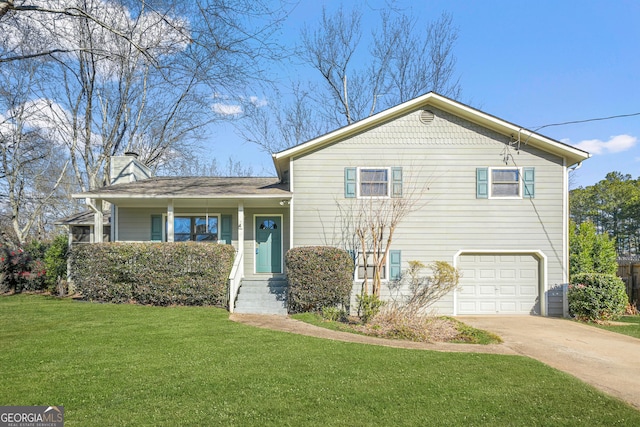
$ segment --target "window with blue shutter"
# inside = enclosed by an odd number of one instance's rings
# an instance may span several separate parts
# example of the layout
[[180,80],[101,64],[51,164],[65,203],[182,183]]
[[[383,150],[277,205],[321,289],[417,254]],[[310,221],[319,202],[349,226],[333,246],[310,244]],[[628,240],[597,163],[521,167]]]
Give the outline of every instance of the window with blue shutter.
[[402,167],[394,167],[391,171],[392,178],[391,197],[397,198],[402,197],[402,192],[403,178]]
[[389,269],[390,273],[389,276],[390,280],[400,280],[401,276],[401,250],[389,250]]
[[476,168],[476,198],[489,198],[489,173],[488,168]]
[[162,241],[162,215],[152,215],[151,218],[151,241]]
[[529,198],[535,198],[535,168],[531,167],[524,167],[523,170],[524,195],[524,197]]
[[353,167],[344,168],[344,186],[345,198],[389,198],[387,197],[400,198],[403,196],[403,172],[402,167],[357,168]]
[[535,167],[489,167],[489,168],[476,168],[476,198],[507,199],[535,198]]
[[356,198],[357,174],[357,168],[345,168],[344,173],[345,198]]

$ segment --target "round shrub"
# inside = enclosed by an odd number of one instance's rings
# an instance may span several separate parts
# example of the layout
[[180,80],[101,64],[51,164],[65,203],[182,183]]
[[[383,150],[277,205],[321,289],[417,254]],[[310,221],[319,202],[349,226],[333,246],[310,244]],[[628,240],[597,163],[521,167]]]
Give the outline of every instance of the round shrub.
[[609,320],[614,319],[623,314],[628,300],[626,293],[625,286],[622,280],[614,275],[593,273],[580,273],[572,276],[568,294],[569,310],[572,315],[582,320]]
[[293,313],[314,311],[319,312],[324,307],[328,307],[346,303],[349,299],[353,283],[354,262],[348,252],[339,248],[318,246],[293,248],[289,250],[286,255],[287,274],[289,283],[288,306],[289,313]]

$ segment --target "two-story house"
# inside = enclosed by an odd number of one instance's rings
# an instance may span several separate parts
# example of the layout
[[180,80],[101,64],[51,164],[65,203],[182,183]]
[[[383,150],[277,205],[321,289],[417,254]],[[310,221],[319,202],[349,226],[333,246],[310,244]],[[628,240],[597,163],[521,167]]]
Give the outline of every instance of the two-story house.
[[[375,115],[273,155],[277,178],[155,177],[132,156],[119,156],[112,161],[113,185],[73,196],[89,199],[94,207],[110,201],[110,241],[215,241],[233,244],[238,251],[230,282],[230,310],[242,308],[243,287],[260,278],[268,294],[267,279],[277,280],[285,275],[284,255],[289,248],[312,245],[338,245],[357,254],[361,250],[354,241],[350,225],[355,206],[395,199],[411,206],[395,230],[388,264],[381,272],[384,282],[396,279],[412,259],[426,263],[441,259],[458,267],[462,274],[461,287],[440,300],[435,307],[440,314],[533,314],[558,316],[563,314],[562,285],[568,283],[568,175],[571,168],[588,158],[590,154],[432,92]],[[92,229],[95,242],[103,239],[103,213],[96,209]],[[353,284],[358,284],[366,265],[357,265]],[[286,312],[280,300],[274,312]],[[255,306],[246,306],[243,311],[258,311]],[[364,257],[357,256],[356,263],[363,264]]]

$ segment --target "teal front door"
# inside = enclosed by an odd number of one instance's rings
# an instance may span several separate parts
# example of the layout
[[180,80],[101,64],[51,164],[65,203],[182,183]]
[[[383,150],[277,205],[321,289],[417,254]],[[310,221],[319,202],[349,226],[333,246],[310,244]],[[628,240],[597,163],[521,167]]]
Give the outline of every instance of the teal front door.
[[281,218],[273,216],[257,216],[255,225],[256,245],[256,273],[281,273],[282,265],[282,245]]

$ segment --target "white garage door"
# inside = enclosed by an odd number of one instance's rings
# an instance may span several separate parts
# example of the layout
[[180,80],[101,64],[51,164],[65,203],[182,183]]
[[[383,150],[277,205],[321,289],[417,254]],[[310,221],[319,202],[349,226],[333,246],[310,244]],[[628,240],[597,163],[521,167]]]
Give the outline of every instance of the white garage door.
[[458,262],[458,266],[462,275],[457,296],[458,314],[540,314],[539,295],[539,264],[537,258],[531,255],[490,254],[492,255],[461,255]]

